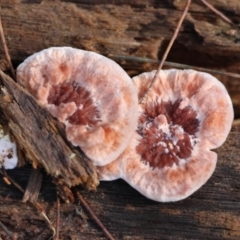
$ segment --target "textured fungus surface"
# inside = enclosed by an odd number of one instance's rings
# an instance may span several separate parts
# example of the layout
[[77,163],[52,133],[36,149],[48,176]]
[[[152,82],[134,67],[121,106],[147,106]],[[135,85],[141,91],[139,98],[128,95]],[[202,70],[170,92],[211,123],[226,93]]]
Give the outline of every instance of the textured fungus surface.
[[97,124],[100,120],[100,114],[96,106],[94,106],[93,101],[91,97],[90,92],[83,88],[83,87],[75,85],[74,82],[72,83],[67,83],[69,84],[64,83],[60,85],[56,86],[51,86],[48,98],[48,103],[51,105],[60,106],[61,104],[74,103],[78,108],[73,114],[66,119],[70,124],[77,125],[87,125],[92,126]]
[[65,124],[67,137],[76,146],[80,146],[87,156],[97,165],[104,165],[115,159],[122,153],[129,143],[135,129],[137,120],[137,93],[131,79],[121,67],[113,61],[105,57],[95,53],[67,47],[54,47],[42,51],[31,56],[24,61],[17,69],[17,79],[19,83],[26,87],[31,94],[36,98],[41,105],[47,108],[52,115]]
[[[148,198],[158,201],[177,201],[187,197],[202,186],[209,178],[212,174],[215,168],[217,160],[217,154],[210,150],[220,146],[225,141],[230,130],[233,117],[233,110],[230,98],[224,86],[216,79],[212,76],[208,74],[191,70],[184,70],[184,71],[172,69],[172,70],[161,71],[153,87],[150,91],[145,103],[139,105],[139,116],[137,130],[128,147],[120,157],[110,164],[106,166],[97,168],[100,180],[111,180],[119,178],[123,178],[132,186]],[[139,97],[141,99],[154,76],[155,71],[148,73],[144,73],[132,79],[138,90]]]
[[197,113],[189,106],[180,109],[181,100],[177,100],[173,103],[160,101],[161,102],[153,102],[146,104],[144,111],[139,118],[139,120],[137,132],[142,138],[139,144],[136,148],[136,151],[141,155],[143,160],[149,163],[151,167],[156,168],[154,167],[162,168],[166,166],[172,167],[174,163],[179,166],[179,160],[189,158],[196,142],[195,140],[199,125],[199,121],[197,118]]

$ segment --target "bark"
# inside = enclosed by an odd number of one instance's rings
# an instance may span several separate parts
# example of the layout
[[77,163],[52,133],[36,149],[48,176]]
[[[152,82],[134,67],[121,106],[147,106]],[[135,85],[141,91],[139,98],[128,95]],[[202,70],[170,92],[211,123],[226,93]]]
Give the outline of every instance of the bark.
[[56,182],[66,185],[70,187],[79,184],[85,184],[88,189],[95,189],[98,184],[97,175],[95,169],[91,163],[79,149],[74,149],[67,140],[64,131],[63,125],[56,121],[45,109],[41,108],[33,98],[29,95],[16,83],[9,77],[2,72],[0,72],[0,84],[2,85],[1,92],[0,107],[5,117],[8,121],[8,125],[18,147],[35,168],[39,167],[43,167],[49,174],[53,176]]
[[[156,64],[144,58],[160,59],[171,37],[186,1],[122,0],[100,1],[92,0],[88,1],[80,0],[57,1],[25,0],[1,0],[1,14],[7,42],[14,65],[16,66],[28,56],[42,49],[53,46],[69,46],[94,51],[110,57],[119,62],[131,75],[157,68]],[[117,239],[225,239],[240,239],[240,173],[240,132],[231,132],[225,144],[217,150],[219,157],[217,168],[212,177],[201,189],[185,200],[174,203],[159,203],[148,200],[121,180],[110,182],[102,182],[94,193],[80,187],[75,188],[80,191],[106,227]],[[188,15],[167,60],[170,61],[233,72],[240,74],[240,32],[238,28],[223,21],[204,6],[200,0],[194,0],[192,4]],[[51,232],[42,218],[30,204],[21,202],[22,194],[0,179],[0,221],[13,232],[18,234],[18,239],[47,239],[51,238]],[[75,202],[69,204],[61,203],[60,233],[61,239],[105,239],[102,233],[96,225],[87,215],[79,204]],[[51,177],[43,171],[43,184],[40,193],[40,201],[47,211],[48,216],[54,223],[56,216],[56,189]],[[13,114],[16,108],[23,106],[28,100],[32,111],[37,107],[30,98],[17,95],[11,103],[11,108],[6,105],[4,112],[8,120],[14,118],[10,126],[16,131],[15,138],[20,138],[30,123],[19,129],[19,122],[24,122],[24,117],[29,114],[25,112],[21,118]],[[66,145],[66,157],[72,150],[65,140],[63,128],[45,113],[41,112],[36,119],[45,114],[42,120],[32,121],[30,126],[40,125],[59,137]],[[228,16],[236,25],[240,20],[240,5],[239,0],[211,0],[212,4]],[[225,85],[229,91],[234,104],[235,116],[240,117],[240,79],[216,75]],[[31,166],[8,171],[9,175],[25,189],[31,172]],[[80,154],[80,164],[88,182],[94,174],[94,170]],[[31,137],[30,131],[23,139],[20,145],[23,149],[30,146],[26,139]],[[6,67],[3,51],[0,50],[0,65],[2,69]],[[75,171],[71,168],[61,168],[62,176],[67,176],[67,171]],[[55,176],[52,166],[47,165],[48,172]],[[0,228],[0,237],[7,239],[4,231]],[[40,155],[39,163],[43,164],[45,157]],[[13,83],[12,91],[18,89],[17,85]],[[130,57],[141,57],[141,62]],[[61,158],[55,156],[55,164]],[[69,183],[73,180],[66,177]],[[77,174],[74,179],[79,179]]]

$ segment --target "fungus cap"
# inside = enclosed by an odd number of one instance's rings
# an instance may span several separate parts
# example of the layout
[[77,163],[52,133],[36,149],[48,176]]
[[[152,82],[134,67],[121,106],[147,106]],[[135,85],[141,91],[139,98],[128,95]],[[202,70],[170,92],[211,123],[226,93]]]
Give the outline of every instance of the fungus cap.
[[[230,130],[233,119],[233,110],[230,98],[223,84],[209,74],[190,70],[162,70],[158,76],[156,81],[149,93],[145,103],[139,106],[139,116],[137,129],[128,147],[120,157],[108,165],[98,168],[99,180],[110,180],[122,178],[142,194],[151,199],[162,202],[177,201],[186,198],[202,186],[211,176],[215,168],[217,160],[217,154],[210,150],[220,146],[226,139]],[[145,73],[133,78],[134,83],[138,90],[139,99],[141,99],[146,91],[155,74],[155,71],[149,73]]]
[[47,108],[52,115],[65,124],[67,137],[75,146],[80,146],[87,156],[92,160],[95,165],[105,165],[118,157],[128,145],[134,131],[137,120],[137,93],[131,79],[121,67],[113,61],[96,53],[67,47],[53,47],[35,54],[26,59],[17,69],[17,80],[21,84],[38,100],[39,104]]

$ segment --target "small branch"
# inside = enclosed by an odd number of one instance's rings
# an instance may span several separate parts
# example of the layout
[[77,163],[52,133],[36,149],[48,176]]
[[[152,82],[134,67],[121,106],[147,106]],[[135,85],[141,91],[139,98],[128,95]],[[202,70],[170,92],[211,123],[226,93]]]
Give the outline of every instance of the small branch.
[[187,0],[187,2],[181,17],[176,28],[174,33],[163,56],[156,73],[146,92],[143,97],[140,101],[140,104],[144,102],[147,97],[148,94],[156,80],[168,55],[169,52],[178,34],[183,21],[188,11],[189,7],[191,3],[191,0]]
[[0,169],[0,174],[4,177],[12,184],[21,192],[24,193],[25,192],[23,188],[17,183],[9,176],[8,175],[6,172],[6,171],[2,166],[2,169]]
[[38,210],[40,215],[44,218],[45,221],[48,225],[49,229],[51,229],[53,233],[51,238],[50,239],[54,238],[55,234],[56,236],[56,232],[55,228],[54,228],[52,223],[47,216],[45,211],[43,207],[37,202],[32,202],[32,203],[37,210]]
[[[167,61],[165,61],[163,65],[177,68],[186,69],[194,69],[198,71],[209,72],[207,73],[217,74],[240,79],[240,74],[234,73],[211,69],[200,67],[193,66],[191,65],[178,63]],[[109,54],[108,57],[115,58],[123,59],[125,60],[136,61],[146,63],[146,62],[148,63],[159,64],[160,61],[159,60],[155,60],[153,59],[140,57],[132,56],[119,55]]]
[[12,240],[16,240],[17,238],[17,236],[15,234],[8,230],[6,226],[0,221],[0,226],[4,231]]
[[235,127],[236,126],[240,126],[240,119],[235,119],[233,122],[232,126]]
[[99,219],[92,210],[82,196],[79,192],[75,191],[76,194],[81,203],[88,212],[92,218],[101,229],[105,235],[109,240],[114,240],[113,236],[111,235]]
[[201,0],[201,2],[205,5],[212,11],[221,18],[228,23],[232,25],[234,25],[234,23],[227,17],[213,6],[205,0]]
[[[2,24],[1,15],[0,13],[0,31],[1,39],[2,43],[6,58],[10,68],[12,75],[14,80],[16,80],[16,75],[13,67],[12,64],[11,60],[7,46],[5,37]],[[1,7],[0,9],[1,11]]]
[[60,201],[58,195],[57,197],[56,206],[57,210],[56,223],[56,228],[55,226],[56,232],[55,240],[59,240],[59,234],[60,220]]

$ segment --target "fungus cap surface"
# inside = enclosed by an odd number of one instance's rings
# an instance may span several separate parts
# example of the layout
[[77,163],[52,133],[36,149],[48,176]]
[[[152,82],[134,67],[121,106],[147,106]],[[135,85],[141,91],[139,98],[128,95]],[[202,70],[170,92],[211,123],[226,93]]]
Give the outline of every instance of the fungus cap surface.
[[[141,193],[147,197],[154,200],[163,202],[172,201],[177,201],[186,198],[202,186],[211,176],[215,168],[217,160],[217,154],[209,150],[220,146],[226,139],[230,130],[233,119],[233,110],[230,98],[224,86],[215,78],[209,74],[190,70],[172,70],[161,71],[144,104],[139,105],[139,116],[137,130],[128,148],[121,154],[119,158],[106,166],[98,168],[99,176],[100,180],[110,180],[122,178]],[[155,74],[155,71],[149,73],[145,73],[133,78],[134,83],[138,90],[139,99],[142,98]]]
[[121,67],[113,61],[96,53],[67,47],[53,47],[35,54],[26,59],[17,69],[17,80],[21,84],[35,97],[42,106],[46,107],[52,115],[65,124],[67,137],[75,146],[80,146],[87,156],[97,165],[105,165],[118,157],[128,145],[134,131],[137,120],[137,93],[131,79]]

